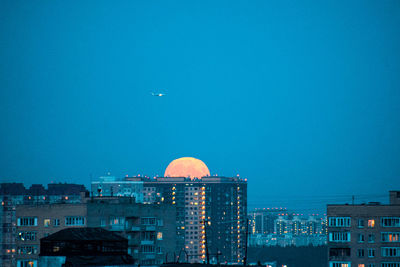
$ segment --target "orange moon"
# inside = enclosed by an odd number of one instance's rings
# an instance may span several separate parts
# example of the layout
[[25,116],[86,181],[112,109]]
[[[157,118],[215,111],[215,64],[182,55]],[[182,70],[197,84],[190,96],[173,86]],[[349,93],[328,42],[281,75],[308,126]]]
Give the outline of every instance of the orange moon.
[[176,159],[171,162],[166,169],[164,177],[189,177],[193,180],[195,178],[200,178],[204,176],[211,176],[208,168],[204,162],[198,159],[191,157],[181,157],[183,158]]

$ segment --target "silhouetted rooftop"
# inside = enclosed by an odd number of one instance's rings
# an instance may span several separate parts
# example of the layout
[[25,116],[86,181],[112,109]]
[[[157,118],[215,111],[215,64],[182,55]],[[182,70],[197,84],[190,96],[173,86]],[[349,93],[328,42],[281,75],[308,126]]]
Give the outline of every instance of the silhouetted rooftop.
[[110,231],[108,231],[102,228],[67,228],[69,229],[64,229],[57,232],[41,239],[43,241],[123,241],[127,239],[123,237]]

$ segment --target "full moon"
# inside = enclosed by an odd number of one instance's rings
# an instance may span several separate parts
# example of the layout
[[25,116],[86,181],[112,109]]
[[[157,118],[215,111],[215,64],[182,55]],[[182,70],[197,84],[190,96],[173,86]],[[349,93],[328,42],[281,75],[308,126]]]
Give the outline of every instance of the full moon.
[[208,168],[204,162],[198,159],[191,157],[183,157],[178,159],[173,160],[168,166],[165,172],[164,177],[189,177],[193,180],[195,178],[200,178],[206,176],[211,176]]

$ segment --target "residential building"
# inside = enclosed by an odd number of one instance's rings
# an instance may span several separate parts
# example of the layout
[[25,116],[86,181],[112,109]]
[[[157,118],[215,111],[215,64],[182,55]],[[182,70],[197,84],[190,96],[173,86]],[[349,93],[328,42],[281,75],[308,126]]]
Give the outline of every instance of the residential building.
[[371,202],[367,204],[341,205],[327,205],[328,225],[328,247],[329,267],[400,267],[400,191],[391,191],[389,204],[385,205],[375,202]]
[[257,208],[253,211],[249,212],[249,232],[252,234],[272,234],[276,233],[275,228],[275,220],[278,219],[279,214],[283,214],[288,212],[286,208],[279,208],[275,207],[277,208],[265,208],[261,209]]
[[79,203],[88,193],[83,185],[71,184],[49,184],[47,190],[41,185],[34,184],[28,189],[21,183],[0,183],[0,200],[1,204],[0,211],[0,266],[10,267],[17,265],[16,259],[18,255],[17,246],[16,242],[17,242],[16,230],[17,226],[16,207],[21,204],[34,205],[56,203]]
[[308,216],[301,214],[290,213],[286,208],[262,208],[249,212],[249,246],[280,246],[284,247],[289,246],[307,246],[311,245],[315,246],[326,245],[326,216],[324,215],[313,214]]
[[15,234],[16,238],[16,253],[15,258],[17,267],[21,267],[30,266],[37,267],[40,250],[40,239],[66,228],[79,228],[86,227],[87,223],[87,207],[85,203],[69,203],[47,204],[38,203],[40,204],[16,205],[16,230]]
[[247,179],[243,179],[239,177],[206,176],[201,178],[179,177],[158,177],[154,178],[134,177],[129,177],[125,180],[139,180],[144,182],[144,203],[168,203],[176,206],[177,242],[176,246],[186,254],[190,262],[202,262],[207,260],[207,249],[208,251],[209,259],[215,261],[235,263],[242,262],[244,255],[246,228],[247,204]]
[[178,255],[179,251],[176,245],[176,223],[175,218],[176,210],[175,206],[168,204],[147,204],[135,203],[134,198],[126,197],[101,197],[97,198],[93,198],[87,202],[88,217],[87,224],[88,227],[101,227],[105,229],[119,234],[128,239],[128,253],[133,257],[135,264],[146,265],[156,265],[164,263],[166,258],[170,261],[174,261],[174,255]]

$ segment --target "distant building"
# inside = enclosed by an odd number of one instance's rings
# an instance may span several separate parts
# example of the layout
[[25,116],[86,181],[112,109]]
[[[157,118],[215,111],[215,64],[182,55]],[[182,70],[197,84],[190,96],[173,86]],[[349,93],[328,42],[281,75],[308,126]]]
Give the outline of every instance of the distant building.
[[374,201],[367,204],[347,205],[327,205],[328,225],[328,247],[329,267],[400,267],[400,191],[390,191],[390,205],[383,205]]
[[106,176],[99,177],[99,180],[91,182],[91,191],[93,196],[98,197],[104,196],[106,197],[115,196],[130,197],[134,197],[137,203],[143,203],[143,181],[133,181],[125,180],[121,181],[114,176],[110,176],[109,174]]
[[16,229],[17,228],[16,207],[17,205],[26,204],[32,205],[56,203],[79,203],[88,193],[83,185],[71,184],[49,184],[47,190],[41,185],[34,184],[27,190],[22,183],[0,183],[0,200],[1,204],[0,211],[0,266],[8,267],[17,265],[16,258],[18,257]]
[[295,214],[288,212],[286,208],[263,208],[249,212],[249,246],[280,246],[284,247],[289,246],[310,246],[308,245],[318,246],[326,244],[326,216],[320,216],[316,214],[309,216],[304,216],[301,214]]
[[278,219],[279,214],[282,214],[287,212],[286,208],[264,208],[262,209],[255,209],[255,210],[248,213],[250,225],[249,226],[249,232],[252,234],[272,234],[276,233],[275,230],[275,220]]
[[179,251],[176,245],[176,223],[175,219],[176,209],[174,205],[160,204],[144,204],[134,203],[133,198],[121,197],[102,197],[92,199],[87,203],[88,215],[87,227],[101,227],[105,229],[119,234],[128,239],[128,247],[127,251],[133,258],[135,264],[146,265],[158,265],[164,263],[166,258],[170,261],[174,261],[174,255],[178,255]]
[[127,254],[128,244],[128,240],[112,232],[99,228],[71,228],[59,231],[40,240],[40,251],[39,267],[46,267],[79,266],[134,266],[132,257]]

